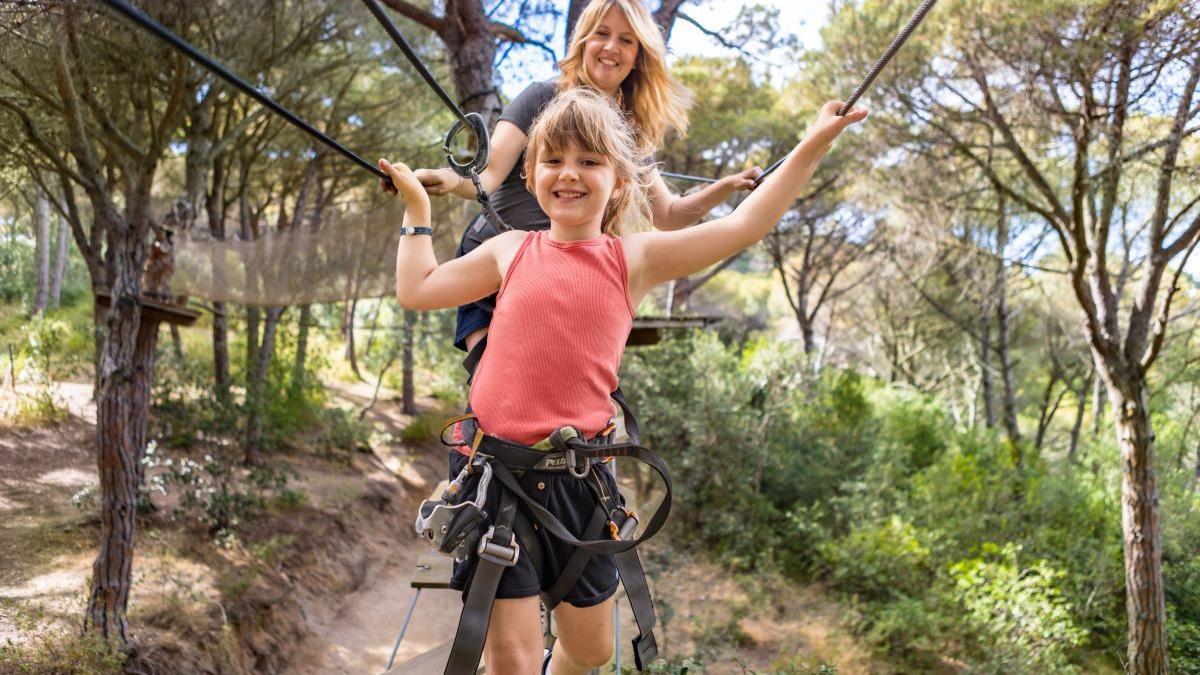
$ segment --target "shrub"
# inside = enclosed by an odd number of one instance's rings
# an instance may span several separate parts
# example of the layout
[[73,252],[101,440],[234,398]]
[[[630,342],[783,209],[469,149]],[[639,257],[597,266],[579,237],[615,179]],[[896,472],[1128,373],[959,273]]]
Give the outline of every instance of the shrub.
[[157,443],[151,442],[147,448],[143,462],[150,468],[159,470],[147,479],[153,488],[164,494],[173,490],[179,493],[179,504],[175,512],[180,517],[193,518],[207,527],[208,531],[219,540],[227,540],[235,535],[238,528],[246,518],[264,510],[273,498],[295,499],[286,496],[288,480],[297,474],[287,466],[262,466],[242,467],[236,458],[226,456],[221,453],[204,455],[202,463],[187,457],[162,457],[157,450]]
[[986,558],[975,558],[955,563],[949,571],[954,583],[954,595],[966,611],[965,619],[983,644],[976,671],[990,673],[1007,673],[1023,671],[1069,673],[1078,671],[1069,660],[1075,649],[1084,643],[1089,632],[1075,623],[1073,609],[1058,587],[1065,574],[1042,559],[1023,565],[1019,559],[1020,547],[1009,544],[998,550],[995,546],[985,546]]

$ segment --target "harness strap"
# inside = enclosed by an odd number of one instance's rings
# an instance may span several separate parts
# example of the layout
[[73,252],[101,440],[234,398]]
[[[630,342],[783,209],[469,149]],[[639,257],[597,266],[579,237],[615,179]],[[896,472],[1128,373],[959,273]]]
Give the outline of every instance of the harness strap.
[[663,477],[667,487],[666,494],[640,536],[632,540],[619,540],[599,539],[579,540],[548,510],[525,493],[509,468],[499,461],[493,462],[494,478],[518,499],[532,517],[551,534],[569,545],[579,547],[595,554],[615,554],[630,550],[656,534],[664,524],[670,509],[672,497],[669,475],[665,466],[659,458],[643,448],[636,445],[613,450],[614,446],[601,446],[603,450],[586,454],[580,453],[583,457],[624,456],[634,457],[650,465]]
[[[489,556],[476,555],[476,566],[472,575],[444,675],[459,675],[476,672],[486,638],[494,600],[502,574],[508,566]],[[512,529],[518,506],[506,490],[501,490],[493,538],[510,546],[516,546],[516,541]]]
[[[552,588],[541,594],[542,601],[548,610],[554,609],[562,600],[583,573],[592,555],[587,551],[581,548],[575,548]],[[598,539],[604,531],[608,518],[603,508],[597,505],[583,533],[584,539]]]
[[637,551],[634,549],[613,555],[615,562],[640,634],[632,640],[636,669],[641,671],[658,657],[658,648],[653,631],[656,621],[656,615],[644,571]]

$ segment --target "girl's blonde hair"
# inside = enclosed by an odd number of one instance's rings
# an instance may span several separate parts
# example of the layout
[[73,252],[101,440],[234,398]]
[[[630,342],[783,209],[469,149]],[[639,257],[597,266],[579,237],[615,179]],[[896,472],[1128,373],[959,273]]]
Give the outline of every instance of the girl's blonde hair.
[[648,194],[649,176],[654,166],[641,163],[633,131],[624,116],[607,96],[588,88],[576,88],[558,94],[537,118],[530,130],[523,169],[528,190],[535,192],[535,169],[540,157],[546,153],[563,150],[572,143],[582,150],[606,157],[614,169],[619,193],[609,198],[602,221],[602,233],[618,237],[630,226],[650,221],[650,206]]
[[596,30],[609,9],[616,7],[622,11],[632,27],[639,45],[638,53],[633,69],[621,84],[617,103],[632,120],[636,144],[641,154],[652,155],[661,144],[669,126],[681,136],[685,135],[689,124],[687,112],[692,103],[692,93],[670,74],[666,66],[666,47],[662,33],[641,0],[593,0],[584,10],[578,19],[568,51],[559,65],[561,72],[559,92],[583,85],[596,88],[595,84],[588,75],[584,60],[584,44]]

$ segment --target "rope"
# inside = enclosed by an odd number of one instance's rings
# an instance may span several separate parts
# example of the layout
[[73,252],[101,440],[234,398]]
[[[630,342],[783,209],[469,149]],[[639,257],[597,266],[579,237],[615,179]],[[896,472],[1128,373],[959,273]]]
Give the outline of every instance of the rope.
[[458,106],[432,74],[386,13],[382,6],[375,0],[362,0],[393,41],[401,50],[425,81],[446,106],[464,125],[472,126],[467,116]]
[[[894,39],[888,47],[871,68],[867,75],[853,92],[842,108],[838,110],[837,115],[844,116],[855,104],[899,50],[936,4],[937,0],[923,0],[906,25]],[[760,183],[786,160],[786,156],[773,163],[755,182]]]
[[660,175],[666,178],[702,183],[714,183],[718,181],[716,179],[664,171],[659,171]]
[[[486,122],[478,113],[464,113],[441,86],[395,25],[382,6],[375,0],[362,0],[366,6],[394,43],[403,53],[429,86],[458,119],[454,126],[448,131],[444,139],[443,150],[448,163],[457,174],[471,180],[476,192],[476,200],[482,207],[486,217],[503,230],[513,229],[498,215],[491,203],[489,196],[482,186],[478,174],[486,168],[489,160],[490,140]],[[476,153],[469,162],[461,163],[457,161],[451,148],[454,137],[462,128],[469,128],[477,140]],[[477,92],[470,97],[482,95]]]
[[390,180],[388,175],[376,166],[310,125],[294,113],[230,71],[221,64],[202,52],[156,21],[124,0],[103,0],[103,2],[188,57],[200,64],[293,125],[380,178]]

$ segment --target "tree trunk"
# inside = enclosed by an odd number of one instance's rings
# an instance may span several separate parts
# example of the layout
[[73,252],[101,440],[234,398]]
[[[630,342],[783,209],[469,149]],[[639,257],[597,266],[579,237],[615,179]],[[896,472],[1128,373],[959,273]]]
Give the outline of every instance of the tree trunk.
[[1004,259],[1008,235],[1008,215],[1003,195],[1000,195],[998,206],[996,274],[995,282],[997,330],[997,354],[999,362],[1003,397],[1002,403],[1003,425],[1012,450],[1015,464],[1020,467],[1021,461],[1020,442],[1021,438],[1017,418],[1017,411],[1010,350],[1010,316],[1007,303],[1007,267]]
[[308,337],[311,320],[311,305],[305,304],[300,307],[298,322],[297,344],[290,385],[294,395],[299,393],[306,377],[305,369]]
[[35,232],[36,283],[33,307],[33,314],[45,315],[49,297],[50,275],[51,222],[49,200],[40,186],[35,188],[33,216]]
[[108,226],[111,267],[115,271],[111,287],[111,307],[102,315],[106,329],[97,375],[97,463],[101,487],[101,516],[100,549],[94,562],[84,629],[124,645],[129,641],[127,614],[136,526],[137,494],[142,472],[151,381],[158,330],[156,322],[142,322],[139,298],[147,247],[145,217],[137,217],[148,208],[149,188],[143,187],[133,191],[127,210],[136,216],[134,222]]
[[447,48],[459,105],[465,111],[478,113],[483,117],[489,128],[493,128],[503,109],[494,78],[494,66],[497,43],[481,0],[446,0],[443,28],[439,35]]
[[341,331],[346,344],[345,351],[345,355],[348,361],[352,371],[360,381],[366,381],[361,374],[358,366],[355,340],[354,327],[356,312],[357,298],[351,298],[343,314]]
[[1106,400],[1107,390],[1103,382],[1101,377],[1096,377],[1093,382],[1092,399],[1092,409],[1093,413],[1091,433],[1093,437],[1098,437],[1103,416],[1106,409]]
[[414,381],[414,350],[416,323],[416,312],[409,310],[404,310],[404,331],[402,361],[402,413],[411,415],[416,413]]
[[[217,400],[227,404],[230,398],[230,365],[228,331],[228,308],[225,302],[214,301],[212,305],[213,315],[211,328],[214,372],[214,389]],[[205,199],[205,206],[209,220],[210,233],[216,241],[222,241],[226,238],[224,185],[225,181],[225,160],[218,160],[213,163],[212,187]],[[216,288],[223,290],[227,282],[224,256],[215,256],[213,268],[213,283]]]
[[54,219],[57,221],[54,262],[50,280],[49,303],[50,308],[57,308],[60,304],[61,294],[70,252],[69,246],[71,235],[68,222],[65,218],[55,215]]
[[261,343],[258,347],[254,365],[247,387],[247,401],[249,412],[247,420],[244,463],[251,466],[260,464],[261,458],[261,448],[264,425],[263,418],[265,391],[271,362],[273,358],[278,324],[284,308],[270,307],[264,311],[265,318]]
[[244,376],[248,388],[255,367],[259,340],[259,332],[261,312],[260,308],[256,306],[246,306],[246,330],[244,364]]
[[803,348],[805,355],[812,355],[816,349],[813,322],[804,317],[799,320],[802,338]]
[[1076,461],[1076,456],[1080,434],[1087,404],[1087,399],[1089,391],[1092,387],[1092,378],[1095,376],[1089,375],[1088,379],[1083,382],[1077,392],[1078,405],[1074,422],[1072,429],[1067,456],[1068,460],[1072,462]]
[[228,402],[229,398],[230,376],[230,363],[229,358],[227,305],[223,302],[214,302],[212,306],[213,310],[212,326],[211,330],[212,334],[214,373],[214,391],[218,400],[222,402]]
[[1122,482],[1122,513],[1128,632],[1127,672],[1139,675],[1166,675],[1169,671],[1165,624],[1166,618],[1164,587],[1162,581],[1159,504],[1160,497],[1155,468],[1153,437],[1148,405],[1148,392],[1145,380],[1139,377],[1130,381],[1110,383],[1117,438],[1121,454]]
[[991,321],[989,312],[984,312],[984,316],[981,322],[979,345],[979,356],[981,364],[980,370],[981,384],[985,423],[987,429],[992,430],[996,428],[996,417],[993,372],[991,357]]
[[565,39],[563,52],[564,57],[568,51],[573,40],[573,33],[584,8],[588,5],[588,0],[569,0],[566,16],[565,32]]

